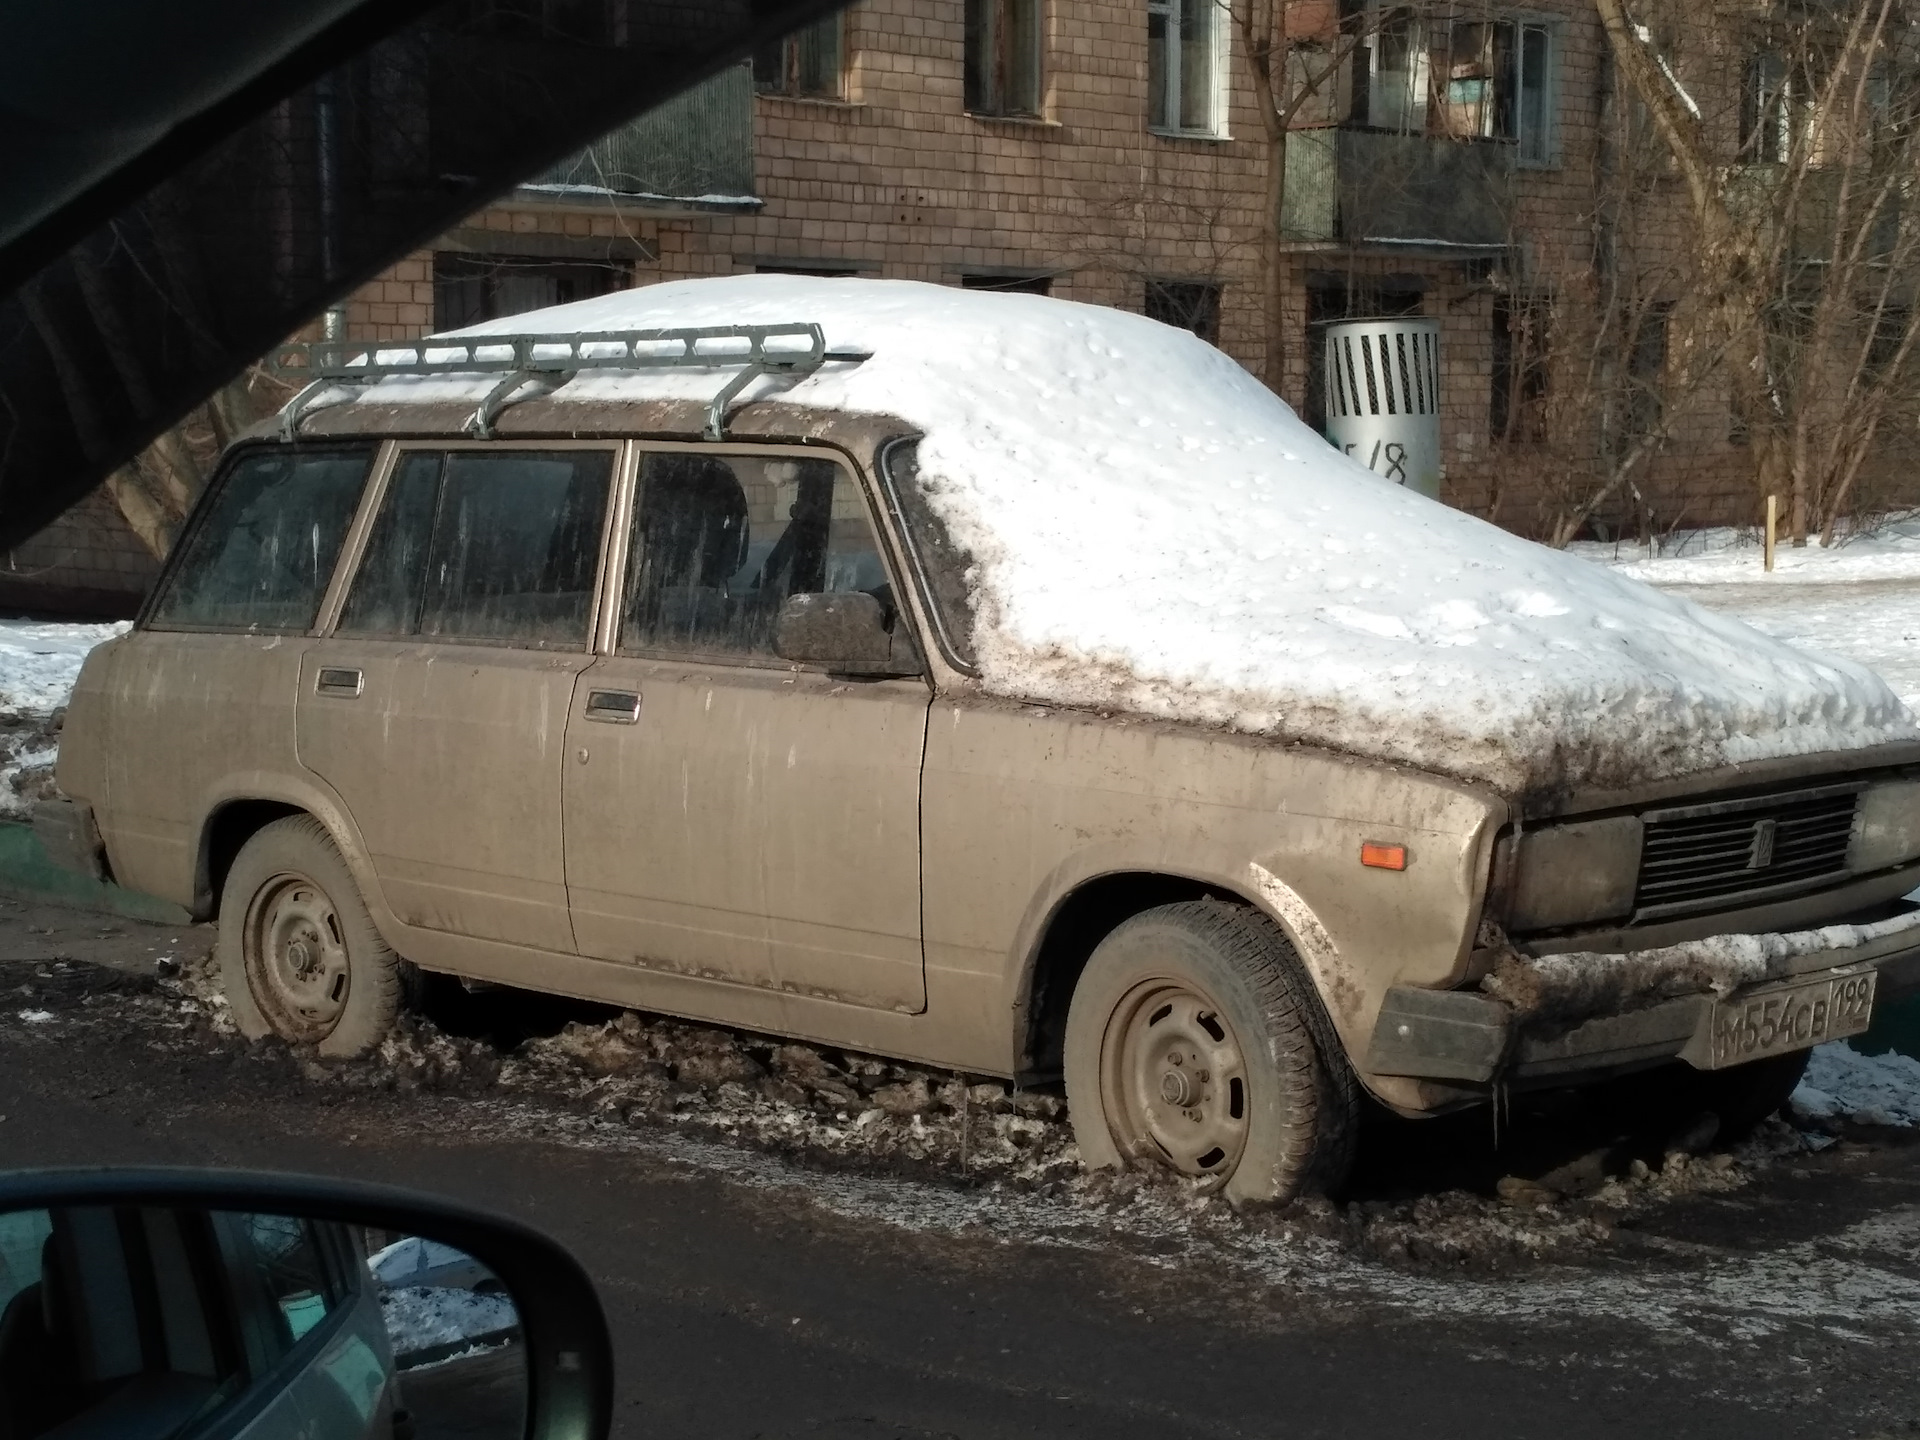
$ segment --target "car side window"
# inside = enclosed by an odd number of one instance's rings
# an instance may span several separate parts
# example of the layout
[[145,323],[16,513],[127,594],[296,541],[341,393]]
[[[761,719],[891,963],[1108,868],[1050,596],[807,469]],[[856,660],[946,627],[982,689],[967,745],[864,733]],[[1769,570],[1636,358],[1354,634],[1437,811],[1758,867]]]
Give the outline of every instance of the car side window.
[[886,570],[856,480],[834,460],[695,452],[649,453],[642,457],[626,576],[619,647],[624,653],[659,650],[774,658],[773,630],[782,603],[791,595],[827,592],[873,594],[891,620],[894,604]]
[[472,641],[531,648],[582,648],[587,642],[613,463],[612,450],[508,450],[407,451],[395,467],[338,625],[338,634]]
[[311,627],[363,488],[373,451],[365,446],[350,449],[312,450],[255,449],[242,453],[218,479],[145,623],[152,627],[302,633]]

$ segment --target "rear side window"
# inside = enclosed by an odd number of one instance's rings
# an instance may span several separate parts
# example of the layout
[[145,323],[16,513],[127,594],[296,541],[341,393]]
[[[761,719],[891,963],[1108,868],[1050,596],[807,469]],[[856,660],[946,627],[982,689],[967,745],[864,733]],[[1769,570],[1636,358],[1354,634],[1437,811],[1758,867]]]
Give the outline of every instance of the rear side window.
[[407,452],[396,466],[337,628],[339,634],[462,640],[534,648],[583,648],[588,637],[613,461],[612,451],[609,450]]
[[643,456],[629,553],[620,650],[665,650],[773,658],[773,628],[783,601],[799,593],[864,592],[876,596],[891,622],[894,598],[860,491],[852,476],[833,461],[681,452]]
[[145,623],[155,627],[270,632],[304,632],[312,626],[363,488],[373,452],[370,447],[316,451],[252,450],[241,454],[218,481]]

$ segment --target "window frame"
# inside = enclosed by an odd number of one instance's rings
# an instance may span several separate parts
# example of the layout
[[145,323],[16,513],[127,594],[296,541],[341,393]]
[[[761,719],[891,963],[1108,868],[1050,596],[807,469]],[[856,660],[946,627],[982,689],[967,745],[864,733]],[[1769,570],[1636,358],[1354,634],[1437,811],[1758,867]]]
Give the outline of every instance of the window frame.
[[[1154,136],[1176,139],[1229,140],[1228,120],[1231,56],[1231,26],[1224,22],[1215,0],[1148,0],[1148,98],[1147,131]],[[1181,18],[1194,6],[1209,11],[1210,33],[1208,122],[1204,127],[1191,128],[1163,123],[1162,118],[1151,113],[1151,78],[1157,55],[1151,35],[1151,20],[1158,15],[1165,20],[1165,37],[1161,43],[1168,54],[1157,62],[1164,66],[1166,111],[1177,118],[1182,107],[1178,39]]]
[[[832,104],[847,102],[849,61],[847,11],[841,10],[785,35],[750,57],[754,96]],[[832,28],[834,35],[834,78],[831,91],[817,92],[800,89],[797,83],[801,37],[804,30]],[[762,83],[757,62],[762,54],[775,53],[779,54],[780,78],[777,83]]]
[[1011,55],[1011,42],[1006,42],[1006,55],[1002,54],[1001,30],[1005,11],[1012,0],[968,0],[963,18],[963,106],[967,114],[975,118],[993,120],[1040,121],[1045,119],[1047,100],[1047,13],[1045,0],[1031,0],[1035,13],[1032,53],[1029,57],[1033,78],[1032,104],[1029,109],[1010,105],[991,78],[981,104],[970,103],[965,93],[967,57],[973,48],[972,10],[977,2],[987,13],[988,48],[995,62],[991,73],[998,74],[1000,60]]
[[[1565,17],[1548,12],[1516,11],[1493,17],[1448,20],[1412,15],[1401,20],[1414,28],[1418,69],[1407,73],[1425,76],[1411,85],[1407,101],[1415,124],[1387,125],[1373,118],[1386,109],[1379,50],[1390,7],[1388,0],[1369,0],[1365,10],[1364,42],[1354,52],[1366,56],[1366,75],[1350,77],[1350,92],[1360,91],[1363,77],[1368,119],[1358,123],[1359,128],[1409,135],[1426,135],[1459,143],[1488,142],[1513,145],[1516,168],[1545,170],[1563,167],[1560,109],[1565,43]],[[1435,112],[1445,113],[1450,77],[1440,74],[1433,57],[1444,46],[1451,69],[1453,34],[1463,25],[1510,29],[1512,134],[1499,134],[1493,119],[1504,77],[1488,75],[1489,95],[1481,101],[1481,127],[1475,135],[1449,134]],[[1529,30],[1542,35],[1545,47],[1540,130],[1542,137],[1535,153],[1529,155],[1522,100],[1527,88],[1526,37]]]
[[[168,634],[205,634],[250,637],[312,636],[320,633],[319,625],[327,614],[328,604],[368,495],[381,478],[387,442],[374,435],[350,435],[312,441],[304,439],[287,442],[264,437],[234,443],[221,457],[215,473],[199,497],[134,617],[134,630]],[[280,627],[243,628],[175,623],[153,624],[153,612],[175,582],[193,541],[209,522],[219,493],[245,458],[257,452],[292,453],[340,452],[359,448],[368,450],[368,465],[362,480],[360,500],[349,520],[327,585],[323,586],[313,622],[304,628]]]
[[589,603],[585,640],[580,647],[507,642],[493,637],[357,634],[339,636],[357,642],[403,645],[455,645],[556,654],[594,654],[601,634],[608,585],[611,532],[630,465],[631,441],[613,437],[566,439],[517,438],[510,440],[480,440],[465,437],[386,439],[358,511],[351,522],[313,633],[316,638],[334,637],[346,602],[401,457],[409,453],[469,451],[492,453],[515,450],[542,452],[585,450],[611,452],[608,499],[596,555],[595,587]]
[[[1514,26],[1513,59],[1514,73],[1512,102],[1516,167],[1526,169],[1557,169],[1563,165],[1559,119],[1564,20],[1559,16],[1522,12],[1504,18]],[[1526,91],[1525,40],[1528,29],[1542,33],[1546,49],[1542,90],[1541,142],[1537,156],[1528,156],[1522,99]]]
[[639,508],[639,476],[644,456],[657,453],[701,454],[721,458],[744,455],[757,458],[830,460],[850,476],[861,503],[895,598],[896,624],[904,624],[923,655],[928,652],[922,624],[902,578],[910,573],[867,470],[848,451],[831,444],[805,445],[724,440],[719,442],[638,439],[627,441],[627,453],[613,507],[617,517],[603,566],[601,623],[597,653],[629,660],[749,669],[831,673],[832,666],[733,651],[703,651],[681,648],[645,647],[619,648],[633,527]]

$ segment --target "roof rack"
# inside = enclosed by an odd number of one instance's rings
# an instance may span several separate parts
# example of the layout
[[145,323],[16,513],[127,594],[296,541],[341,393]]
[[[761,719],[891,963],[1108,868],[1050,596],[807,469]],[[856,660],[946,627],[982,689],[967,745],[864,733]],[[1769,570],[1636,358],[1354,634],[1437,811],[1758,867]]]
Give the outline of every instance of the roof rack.
[[[859,362],[871,357],[868,352],[828,351],[819,324],[799,323],[546,334],[505,334],[395,342],[325,340],[278,345],[266,358],[270,371],[283,378],[308,382],[281,410],[281,437],[292,440],[302,419],[324,392],[337,387],[366,387],[391,376],[502,375],[464,425],[470,435],[491,439],[494,420],[523,384],[543,380],[549,394],[584,370],[645,370],[687,368],[740,368],[708,404],[705,435],[712,441],[724,437],[727,406],[760,374],[807,375],[828,361]],[[804,339],[806,347],[769,348],[769,340]]]

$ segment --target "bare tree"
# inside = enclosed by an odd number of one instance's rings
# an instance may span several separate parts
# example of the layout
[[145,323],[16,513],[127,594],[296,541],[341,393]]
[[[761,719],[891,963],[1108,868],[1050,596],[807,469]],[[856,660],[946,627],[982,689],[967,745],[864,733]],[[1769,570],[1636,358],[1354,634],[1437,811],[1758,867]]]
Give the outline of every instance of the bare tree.
[[[1904,0],[1863,0],[1849,7],[1800,6],[1734,13],[1675,0],[1641,0],[1643,13],[1630,13],[1625,0],[1594,0],[1619,70],[1649,117],[1684,185],[1693,229],[1692,363],[1723,368],[1760,494],[1787,493],[1791,535],[1801,545],[1814,530],[1831,544],[1892,417],[1909,408],[1920,316],[1913,292],[1920,270],[1920,96]],[[1691,89],[1671,51],[1677,41],[1699,62]],[[1720,98],[1704,110],[1694,91]]]

